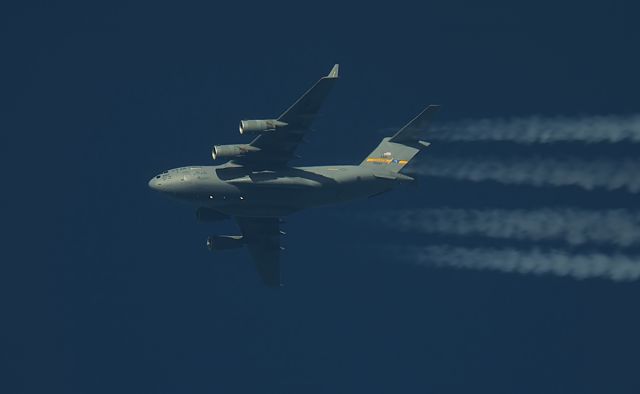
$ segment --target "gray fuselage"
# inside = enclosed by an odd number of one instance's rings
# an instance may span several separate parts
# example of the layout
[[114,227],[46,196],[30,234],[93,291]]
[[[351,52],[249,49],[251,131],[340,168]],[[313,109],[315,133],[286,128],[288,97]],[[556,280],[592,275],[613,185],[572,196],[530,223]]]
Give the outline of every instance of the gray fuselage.
[[390,190],[399,181],[403,180],[381,168],[377,168],[349,165],[301,167],[291,167],[278,170],[252,171],[240,166],[228,163],[218,166],[191,166],[178,168],[166,171],[148,181],[151,188],[201,207],[206,207],[228,215],[247,217],[281,217],[306,208],[372,196]]

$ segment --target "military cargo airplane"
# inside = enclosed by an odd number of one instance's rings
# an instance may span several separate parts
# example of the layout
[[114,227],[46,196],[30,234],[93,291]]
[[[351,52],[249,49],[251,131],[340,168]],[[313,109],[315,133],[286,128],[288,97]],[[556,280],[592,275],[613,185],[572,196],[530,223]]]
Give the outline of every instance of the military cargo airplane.
[[288,163],[296,157],[295,150],[304,139],[322,104],[338,77],[339,67],[336,63],[328,75],[323,77],[276,119],[242,120],[239,126],[240,135],[256,135],[251,143],[213,146],[212,153],[213,160],[229,160],[223,164],[215,166],[191,166],[172,169],[153,177],[148,184],[153,189],[195,205],[198,220],[212,222],[233,218],[239,226],[242,235],[222,235],[210,236],[205,244],[213,251],[244,247],[248,248],[263,282],[268,286],[277,287],[281,285],[280,270],[281,238],[284,233],[280,228],[283,217],[306,208],[372,196],[385,192],[402,183],[415,180],[402,172],[408,162],[430,143],[421,140],[420,136],[439,106],[431,105],[393,135],[382,139],[378,146],[358,165],[341,165],[294,167]]

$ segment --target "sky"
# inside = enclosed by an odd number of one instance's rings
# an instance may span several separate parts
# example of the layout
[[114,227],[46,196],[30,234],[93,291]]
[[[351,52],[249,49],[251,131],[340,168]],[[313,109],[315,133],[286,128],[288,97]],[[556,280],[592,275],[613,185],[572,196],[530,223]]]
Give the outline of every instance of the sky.
[[[211,255],[204,245],[207,235],[238,232],[233,222],[202,224],[195,221],[194,208],[167,199],[147,188],[148,179],[161,171],[185,165],[214,165],[209,152],[214,144],[247,142],[237,131],[238,120],[276,117],[337,62],[342,73],[295,165],[358,164],[378,143],[429,104],[442,104],[437,120],[442,127],[464,119],[631,117],[638,113],[639,70],[637,6],[631,1],[441,2],[391,2],[372,4],[317,2],[156,2],[95,3],[88,2],[20,2],[0,8],[1,78],[0,108],[1,154],[5,169],[0,304],[2,317],[0,391],[4,393],[351,393],[640,393],[637,370],[640,347],[639,282],[493,269],[468,269],[403,258],[405,250],[439,245],[557,249],[559,240],[489,239],[481,234],[429,233],[391,227],[382,219],[397,210],[577,210],[638,212],[638,195],[630,189],[595,187],[590,191],[576,184],[500,182],[423,174],[417,184],[371,199],[301,212],[287,219],[282,264],[284,287],[275,291],[262,285],[244,249]],[[510,141],[440,142],[423,152],[417,164],[460,157],[500,159],[509,169],[539,154],[552,159],[569,155],[584,161],[638,159],[638,142],[533,144],[525,146]],[[600,246],[588,240],[574,251],[616,256],[620,245]],[[640,256],[638,246],[622,250],[626,255]]]

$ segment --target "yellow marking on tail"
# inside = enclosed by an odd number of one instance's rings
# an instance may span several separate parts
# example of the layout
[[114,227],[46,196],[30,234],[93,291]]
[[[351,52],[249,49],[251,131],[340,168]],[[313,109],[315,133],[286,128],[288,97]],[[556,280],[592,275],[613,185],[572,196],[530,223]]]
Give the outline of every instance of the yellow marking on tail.
[[386,163],[387,164],[391,162],[391,159],[379,158],[367,158],[367,162],[384,163]]
[[367,158],[366,161],[368,162],[381,163],[386,164],[397,163],[400,165],[406,165],[408,162],[408,160],[398,160],[383,158]]

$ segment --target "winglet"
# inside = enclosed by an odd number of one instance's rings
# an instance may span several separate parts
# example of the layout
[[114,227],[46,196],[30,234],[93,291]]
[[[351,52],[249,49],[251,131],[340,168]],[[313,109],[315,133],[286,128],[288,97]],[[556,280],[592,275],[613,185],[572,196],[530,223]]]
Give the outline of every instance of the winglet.
[[328,75],[327,74],[326,78],[338,78],[339,70],[339,64],[335,64]]

